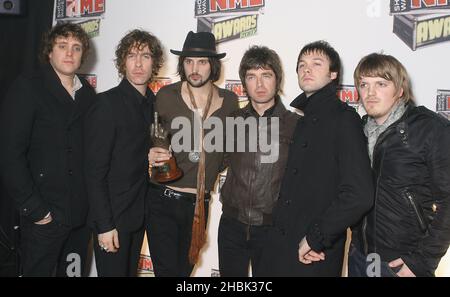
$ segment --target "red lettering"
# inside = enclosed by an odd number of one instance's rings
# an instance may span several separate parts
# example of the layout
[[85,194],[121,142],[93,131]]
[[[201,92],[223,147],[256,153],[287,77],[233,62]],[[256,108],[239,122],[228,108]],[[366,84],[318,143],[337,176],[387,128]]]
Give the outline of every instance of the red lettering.
[[155,94],[163,87],[166,85],[170,84],[172,82],[168,79],[163,79],[159,80],[156,80],[149,83],[148,86]]
[[250,7],[259,6],[263,6],[264,4],[264,0],[250,0]]
[[422,2],[425,6],[426,7],[441,6],[448,5],[448,0],[412,0],[411,3],[411,7],[414,8],[422,8]]
[[234,9],[236,8],[236,5],[240,5],[238,6],[242,8],[244,7],[248,7],[248,1],[246,0],[230,0],[229,3],[229,7],[227,8]]
[[77,6],[77,2],[74,0],[67,0],[66,5],[66,16],[68,17],[72,17],[78,15]]
[[264,0],[210,0],[210,11],[215,13],[218,9],[222,11],[232,9],[236,9],[237,7],[242,8],[252,7],[259,6],[263,6],[264,4]]
[[338,91],[338,97],[339,97],[341,101],[345,102],[354,103],[358,102],[359,98],[357,90],[352,88],[346,88]]
[[210,11],[213,12],[217,11],[217,7],[219,7],[220,10],[226,10],[227,8],[227,1],[229,0],[210,0]]
[[80,0],[80,10],[81,14],[87,14],[92,13],[93,4],[92,1],[94,0]]
[[103,12],[104,10],[104,0],[97,0],[96,2],[95,0],[95,4],[94,9],[95,7],[95,12]]
[[449,110],[450,112],[450,96],[447,96],[447,110]]

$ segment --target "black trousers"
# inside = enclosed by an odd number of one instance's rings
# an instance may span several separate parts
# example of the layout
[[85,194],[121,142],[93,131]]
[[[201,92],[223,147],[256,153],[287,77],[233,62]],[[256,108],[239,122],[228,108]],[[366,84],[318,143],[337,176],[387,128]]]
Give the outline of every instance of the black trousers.
[[44,225],[37,225],[33,223],[26,222],[22,222],[21,227],[21,249],[23,273],[24,277],[33,276],[60,276],[58,277],[86,276],[87,272],[86,260],[87,256],[88,245],[91,235],[90,228],[85,226],[74,228],[53,221]]
[[134,232],[124,232],[118,231],[119,241],[120,246],[117,253],[107,252],[100,249],[98,241],[98,235],[94,233],[94,248],[97,272],[99,277],[133,277],[137,276],[137,272],[139,261],[140,253],[142,246],[144,234],[144,229],[142,228]]
[[252,276],[261,276],[261,258],[263,249],[267,240],[267,236],[268,226],[253,226],[242,223],[237,220],[222,215],[219,225],[218,236],[219,266],[221,277],[248,277],[249,267],[250,262],[252,266]]
[[[193,270],[194,266],[189,263],[188,256],[192,234],[192,226],[195,207],[195,198],[191,201],[184,199],[177,199],[164,196],[163,192],[153,188],[149,188],[148,198],[147,219],[147,232],[149,248],[154,270],[155,276],[160,277],[189,277]],[[205,197],[205,211],[206,223],[208,218],[209,202],[209,197]]]

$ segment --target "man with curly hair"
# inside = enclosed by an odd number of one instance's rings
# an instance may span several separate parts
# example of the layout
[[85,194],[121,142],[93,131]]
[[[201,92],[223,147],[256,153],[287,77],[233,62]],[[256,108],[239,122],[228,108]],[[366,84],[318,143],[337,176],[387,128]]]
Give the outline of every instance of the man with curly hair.
[[95,92],[88,82],[75,74],[86,57],[89,47],[88,36],[78,24],[64,23],[55,26],[44,36],[41,54],[42,66],[33,74],[19,77],[10,89],[0,109],[0,174],[1,182],[16,205],[20,213],[21,247],[21,262],[24,276],[53,276],[56,268],[56,276],[82,276],[90,233],[86,223],[88,204],[83,173],[83,117],[95,99]]
[[150,146],[149,127],[152,121],[154,95],[147,85],[159,70],[163,61],[162,46],[156,37],[143,30],[133,30],[122,38],[116,50],[116,66],[122,79],[118,86],[100,94],[97,101],[88,113],[86,123],[86,180],[90,205],[90,219],[94,233],[94,247],[98,276],[136,276],[138,263],[144,232],[144,201],[148,185],[148,161],[147,156]]

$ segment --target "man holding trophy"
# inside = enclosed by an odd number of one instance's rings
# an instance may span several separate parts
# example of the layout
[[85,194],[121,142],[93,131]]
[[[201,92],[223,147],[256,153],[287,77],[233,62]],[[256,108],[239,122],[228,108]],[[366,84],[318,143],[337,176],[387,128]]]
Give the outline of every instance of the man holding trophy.
[[[155,123],[153,130],[153,139],[157,144],[157,138],[163,139],[166,134],[174,135],[181,131],[174,123],[181,119],[188,123],[189,127],[183,146],[190,143],[190,149],[182,150],[174,149],[172,153],[165,145],[154,145],[148,155],[152,177],[149,192],[147,230],[150,251],[156,276],[172,276],[185,277],[189,276],[198,260],[199,253],[206,240],[206,226],[210,195],[222,164],[223,152],[204,150],[203,140],[210,130],[201,128],[208,125],[208,120],[218,119],[225,123],[225,118],[238,108],[237,96],[230,91],[219,88],[214,84],[220,77],[221,69],[221,60],[226,54],[216,52],[215,39],[214,34],[207,32],[191,32],[187,35],[182,51],[170,50],[174,54],[180,56],[178,64],[178,73],[182,81],[163,87],[158,93],[156,99],[156,109],[162,124]],[[174,156],[179,170],[174,166],[174,162],[166,163]]]
[[90,206],[90,219],[94,233],[94,247],[98,276],[136,276],[140,252],[144,233],[145,197],[148,189],[147,156],[150,145],[150,137],[149,128],[152,123],[154,95],[148,87],[148,83],[161,67],[163,61],[161,45],[157,38],[145,31],[133,30],[121,39],[116,51],[116,67],[123,78],[118,86],[100,94],[98,99],[89,112],[86,118],[86,137],[85,141],[86,153],[86,181]]

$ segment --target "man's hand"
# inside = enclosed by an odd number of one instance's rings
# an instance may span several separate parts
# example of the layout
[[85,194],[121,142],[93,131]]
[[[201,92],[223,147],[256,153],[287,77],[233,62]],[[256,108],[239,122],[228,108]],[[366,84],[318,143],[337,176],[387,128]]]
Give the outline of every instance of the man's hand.
[[320,260],[325,260],[325,254],[322,252],[318,253],[312,250],[309,245],[307,241],[305,236],[300,242],[298,251],[299,261],[304,264],[310,264],[313,262],[322,261]]
[[397,273],[398,276],[401,277],[416,277],[415,275],[403,261],[401,258],[399,258],[390,262],[389,263],[389,267],[394,268],[401,266],[401,268]]
[[164,161],[168,161],[172,155],[170,151],[169,150],[158,147],[154,147],[152,148],[151,148],[148,154],[148,159],[150,168],[152,167],[156,167],[164,165]]
[[113,253],[117,252],[120,246],[119,244],[119,240],[118,231],[114,229],[106,233],[98,234],[98,240],[100,248],[104,250],[106,252],[113,252]]
[[44,218],[34,223],[34,224],[41,225],[45,225],[51,222],[52,220],[52,218],[51,213],[48,213]]

